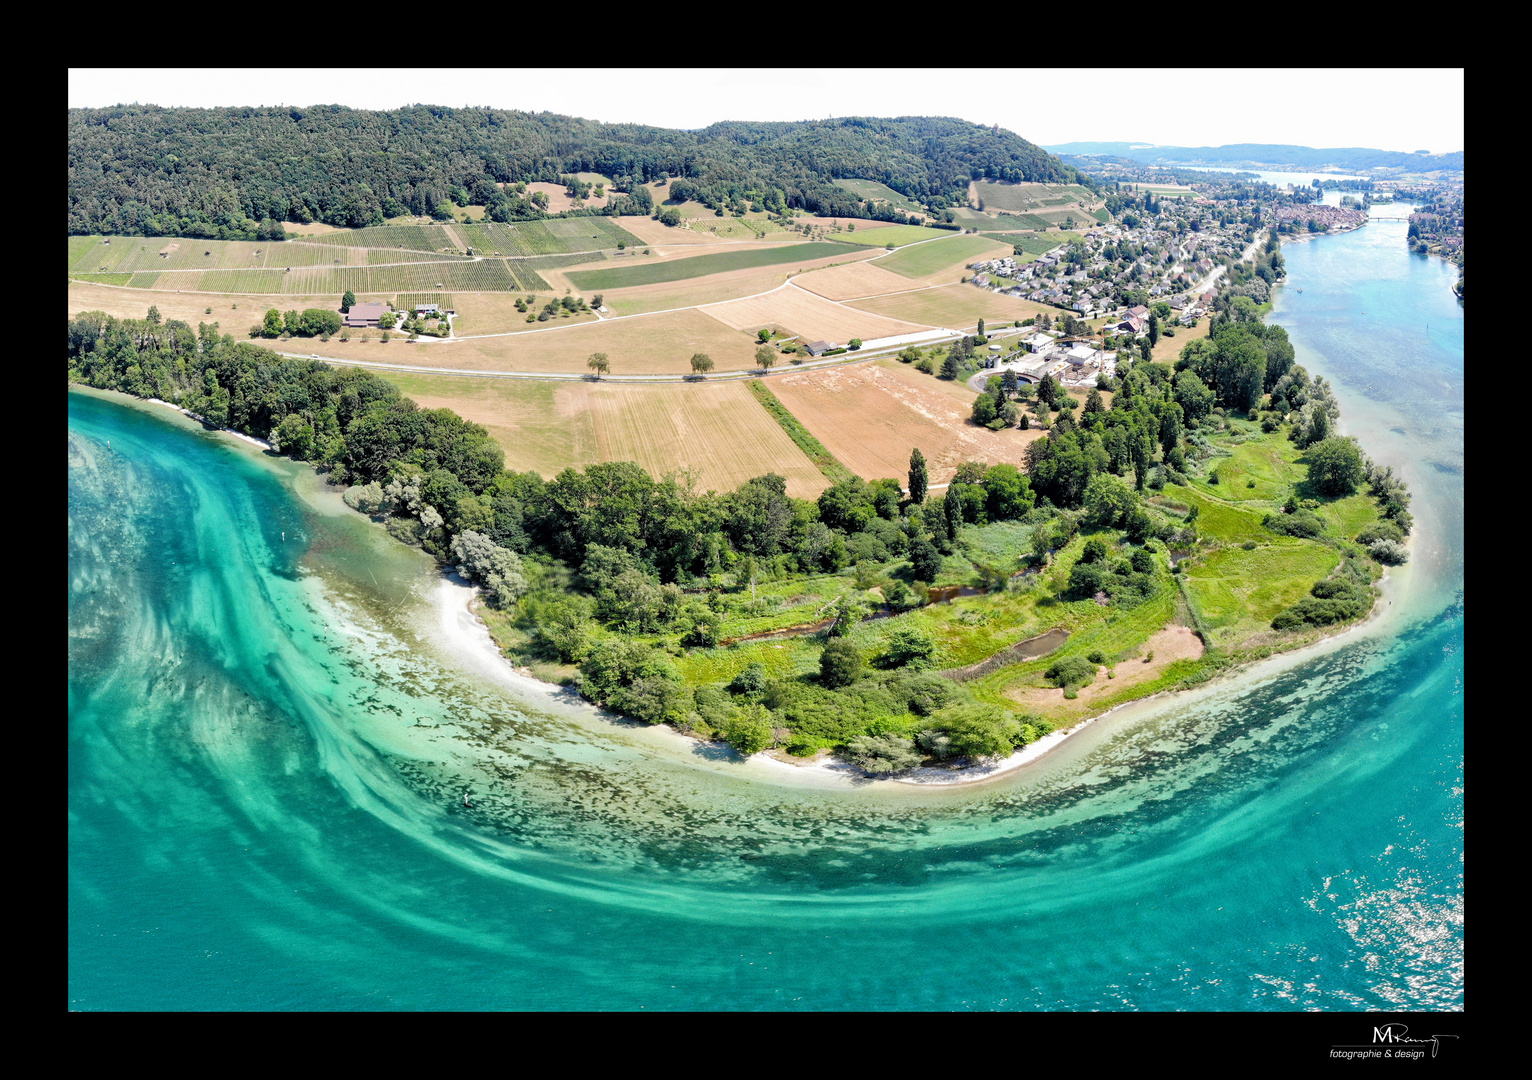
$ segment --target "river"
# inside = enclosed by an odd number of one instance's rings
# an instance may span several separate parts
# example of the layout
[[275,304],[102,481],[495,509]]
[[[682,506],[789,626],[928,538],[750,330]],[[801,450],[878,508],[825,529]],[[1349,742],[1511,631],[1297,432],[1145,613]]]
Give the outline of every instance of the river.
[[1345,429],[1410,480],[1419,524],[1415,560],[1392,577],[1384,617],[1298,660],[1279,658],[1201,692],[1120,709],[1038,763],[978,787],[938,790],[881,784],[826,789],[662,732],[613,723],[450,652],[430,566],[348,511],[305,469],[201,429],[170,411],[79,391],[69,393],[69,1007],[73,1009],[1086,1009],[1269,1010],[1462,1007],[1463,312],[1448,289],[1453,268],[1406,252],[1401,222],[1291,246],[1272,318],[1290,329],[1301,362],[1334,383]]

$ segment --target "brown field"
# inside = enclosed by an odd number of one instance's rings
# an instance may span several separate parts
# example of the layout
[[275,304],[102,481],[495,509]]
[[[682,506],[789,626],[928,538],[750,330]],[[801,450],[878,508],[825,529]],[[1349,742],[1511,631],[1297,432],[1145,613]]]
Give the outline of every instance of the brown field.
[[289,222],[282,222],[284,230],[289,236],[294,235],[312,236],[345,231],[340,228],[328,224],[316,222],[304,224]]
[[347,344],[335,339],[308,349],[325,357],[397,364],[494,371],[561,372],[586,373],[589,354],[600,351],[609,354],[612,374],[690,374],[690,356],[699,351],[711,356],[718,372],[754,369],[753,340],[695,309],[615,320],[593,321],[576,325],[566,322],[555,329],[490,337],[474,337],[433,344],[408,343],[397,337],[384,345],[373,330],[372,340],[364,343],[357,334]]
[[[99,310],[120,318],[143,319],[151,305],[158,307],[163,318],[183,320],[193,327],[199,322],[221,322],[221,332],[243,337],[250,326],[260,322],[266,310],[273,307],[283,311],[311,308],[338,309],[338,297],[329,294],[309,296],[300,295],[179,293],[174,291],[133,289],[73,281],[68,282],[68,315],[90,310]],[[393,294],[359,295],[359,299],[392,301]],[[213,308],[211,314],[204,312],[207,307]]]
[[654,246],[720,244],[730,243],[709,234],[692,232],[678,227],[665,226],[658,221],[645,216],[621,216],[613,221],[648,245]]
[[540,382],[387,372],[383,375],[425,408],[449,408],[468,419],[483,424],[505,451],[507,469],[554,476],[565,467],[624,460],[635,460],[656,476],[687,468],[697,469],[699,490],[730,491],[752,477],[773,471],[787,478],[790,496],[813,499],[829,483],[741,383],[639,385]]
[[768,384],[780,400],[838,459],[864,478],[906,477],[911,449],[918,446],[927,459],[931,483],[947,483],[962,460],[1023,465],[1026,444],[1045,433],[1012,429],[995,433],[967,422],[971,408],[947,392],[912,381],[923,376],[890,371],[874,363],[802,372],[772,378]]
[[524,313],[516,310],[515,301],[534,294],[523,293],[474,292],[454,292],[453,296],[456,315],[453,321],[454,334],[459,337],[492,334],[515,333],[558,325],[595,322],[598,318],[593,314],[570,314],[568,318],[559,317],[544,323],[526,322],[527,314],[536,314],[553,296],[546,294],[534,295],[528,311]]
[[835,267],[804,274],[795,281],[798,286],[833,301],[841,301],[909,290],[912,286],[910,280],[876,266],[863,263]]
[[967,284],[953,284],[947,286],[853,301],[850,306],[887,317],[958,329],[975,326],[980,317],[994,325],[1022,320],[1046,312],[1057,313],[1056,309],[1032,302],[979,289]]
[[1065,699],[1063,689],[1047,687],[1021,687],[1007,691],[1005,696],[1028,708],[1041,711],[1050,718],[1074,719],[1088,714],[1097,699],[1157,677],[1170,664],[1178,660],[1200,658],[1204,651],[1203,643],[1191,628],[1172,624],[1150,637],[1141,650],[1143,657],[1153,653],[1153,659],[1146,664],[1141,657],[1119,661],[1114,668],[1114,678],[1107,679],[1104,668],[1099,668],[1094,682],[1078,689],[1078,697],[1073,700]]
[[776,288],[785,280],[788,272],[778,267],[763,267],[713,275],[688,281],[667,282],[607,291],[603,295],[605,304],[615,315],[627,315],[716,303],[750,296]]
[[1172,363],[1179,358],[1180,352],[1188,342],[1207,337],[1211,321],[1205,316],[1199,318],[1197,327],[1187,328],[1175,324],[1173,315],[1171,323],[1176,332],[1175,337],[1165,337],[1163,331],[1163,325],[1160,339],[1152,349],[1152,361],[1159,363]]
[[870,314],[827,301],[821,297],[790,284],[769,294],[707,307],[701,310],[732,329],[752,332],[760,328],[767,327],[802,336],[807,341],[821,339],[844,344],[852,337],[870,339],[919,332],[928,327]]

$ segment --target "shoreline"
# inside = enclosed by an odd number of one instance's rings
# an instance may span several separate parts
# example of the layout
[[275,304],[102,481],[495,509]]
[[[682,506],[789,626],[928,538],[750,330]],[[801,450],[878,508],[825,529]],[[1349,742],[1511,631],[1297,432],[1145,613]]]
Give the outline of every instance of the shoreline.
[[[270,442],[246,434],[229,428],[218,427],[214,429],[222,433],[230,435],[245,442],[274,453],[278,453]],[[143,398],[138,400],[163,406],[206,425],[212,426],[205,418],[173,403],[156,398]]]

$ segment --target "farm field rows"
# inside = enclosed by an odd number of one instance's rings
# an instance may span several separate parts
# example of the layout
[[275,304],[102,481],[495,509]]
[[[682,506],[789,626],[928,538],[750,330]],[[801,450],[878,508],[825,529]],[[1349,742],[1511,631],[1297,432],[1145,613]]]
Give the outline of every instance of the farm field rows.
[[120,318],[143,319],[150,305],[158,307],[164,319],[180,319],[195,329],[199,322],[220,322],[222,332],[243,338],[251,325],[259,324],[267,308],[276,307],[282,310],[316,308],[337,310],[340,295],[286,295],[279,302],[269,295],[212,295],[126,289],[72,280],[68,284],[67,305],[70,316],[83,311],[99,310]]
[[[305,267],[286,272],[280,269],[260,269],[146,272],[134,274],[129,287],[188,292],[264,294],[333,294],[338,298],[343,292],[391,294],[400,291],[433,291],[437,289],[467,291],[548,290],[548,285],[531,270],[523,269],[513,277],[505,260],[438,262],[378,267]],[[92,281],[90,275],[76,275]]]
[[864,257],[865,252],[842,244],[819,242],[717,252],[671,261],[607,269],[569,272],[565,276],[575,287],[584,291],[597,291],[695,278],[742,269],[791,263],[801,264],[840,255],[849,259]]
[[1088,190],[1077,185],[1052,185],[1037,183],[1010,184],[986,181],[979,181],[971,185],[971,191],[975,197],[982,200],[986,209],[1025,212],[1040,206],[1055,205],[1090,199]]
[[1023,464],[1026,444],[1046,433],[1012,429],[996,432],[969,424],[970,409],[954,397],[911,381],[900,373],[873,364],[789,374],[768,380],[768,386],[796,417],[840,461],[866,479],[896,477],[905,483],[911,449],[919,446],[927,460],[931,484],[948,483],[959,462],[969,459],[992,463]]
[[507,468],[516,471],[532,470],[550,479],[563,469],[608,461],[636,461],[656,476],[689,467],[698,470],[700,490],[730,491],[752,477],[773,471],[787,478],[789,495],[812,499],[829,483],[741,383],[699,383],[638,386],[590,382],[562,384],[387,372],[383,376],[424,407],[452,409],[469,420],[483,424],[505,451]]
[[750,296],[777,288],[787,279],[785,269],[768,267],[711,275],[704,279],[686,282],[665,282],[610,291],[603,293],[605,306],[614,314],[621,316],[723,302]]
[[343,246],[415,250],[429,252],[440,252],[445,248],[461,253],[461,247],[450,239],[441,225],[390,225],[338,231],[308,238],[304,243],[331,244]]
[[1006,246],[979,235],[955,235],[946,238],[902,249],[878,259],[876,266],[913,280],[921,280],[945,276],[958,277],[967,263],[975,261],[991,252],[1009,251]]
[[968,284],[959,283],[944,286],[848,302],[849,306],[876,314],[917,323],[961,329],[974,326],[981,317],[993,326],[1057,310],[1033,302],[980,289]]
[[594,217],[525,222],[516,224],[486,223],[457,226],[457,231],[477,255],[497,251],[503,256],[559,255],[615,249],[620,242],[630,247],[641,243],[638,237],[606,218]]
[[69,247],[69,270],[86,273],[224,270],[330,266],[365,266],[370,264],[449,260],[455,257],[408,250],[388,250],[287,241],[281,242],[228,241],[130,237],[116,237],[108,244],[100,237],[71,237]]
[[860,311],[830,302],[821,297],[790,285],[766,295],[733,301],[701,309],[708,315],[734,330],[751,331],[767,327],[798,335],[805,341],[821,339],[844,345],[853,337],[871,339],[921,332],[929,327]]

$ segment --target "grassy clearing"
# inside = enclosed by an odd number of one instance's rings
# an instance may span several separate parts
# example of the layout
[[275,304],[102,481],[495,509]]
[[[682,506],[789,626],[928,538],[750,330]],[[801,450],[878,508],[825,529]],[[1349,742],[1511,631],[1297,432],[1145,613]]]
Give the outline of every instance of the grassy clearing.
[[861,198],[884,202],[910,213],[925,214],[924,207],[891,188],[879,182],[859,179],[838,179],[832,182],[837,186]]
[[751,380],[749,386],[754,396],[782,428],[796,445],[833,484],[851,478],[854,474],[840,462],[802,425],[761,380]]
[[598,291],[696,278],[743,269],[817,260],[838,254],[852,255],[855,250],[841,243],[816,242],[785,246],[720,252],[647,265],[636,265],[617,268],[572,272],[566,275],[575,287],[587,291]]
[[1027,212],[1038,206],[1058,205],[1089,198],[1089,191],[1076,185],[1052,185],[1037,183],[1024,183],[1012,184],[987,181],[981,181],[972,184],[972,190],[983,203],[986,209],[1019,212]]
[[1266,543],[1251,550],[1229,546],[1201,559],[1187,571],[1187,586],[1206,626],[1213,632],[1213,644],[1232,644],[1249,634],[1267,632],[1272,617],[1307,594],[1314,583],[1328,575],[1341,561],[1341,554],[1333,548],[1309,541],[1293,543]]
[[955,235],[938,240],[902,249],[876,261],[879,267],[908,278],[919,279],[956,267],[961,267],[984,253],[997,249],[997,244],[988,238],[977,235]]
[[842,242],[871,247],[886,247],[891,244],[898,247],[921,241],[937,239],[953,235],[952,231],[917,226],[901,225],[875,226],[859,226],[854,230],[836,234],[836,238]]

